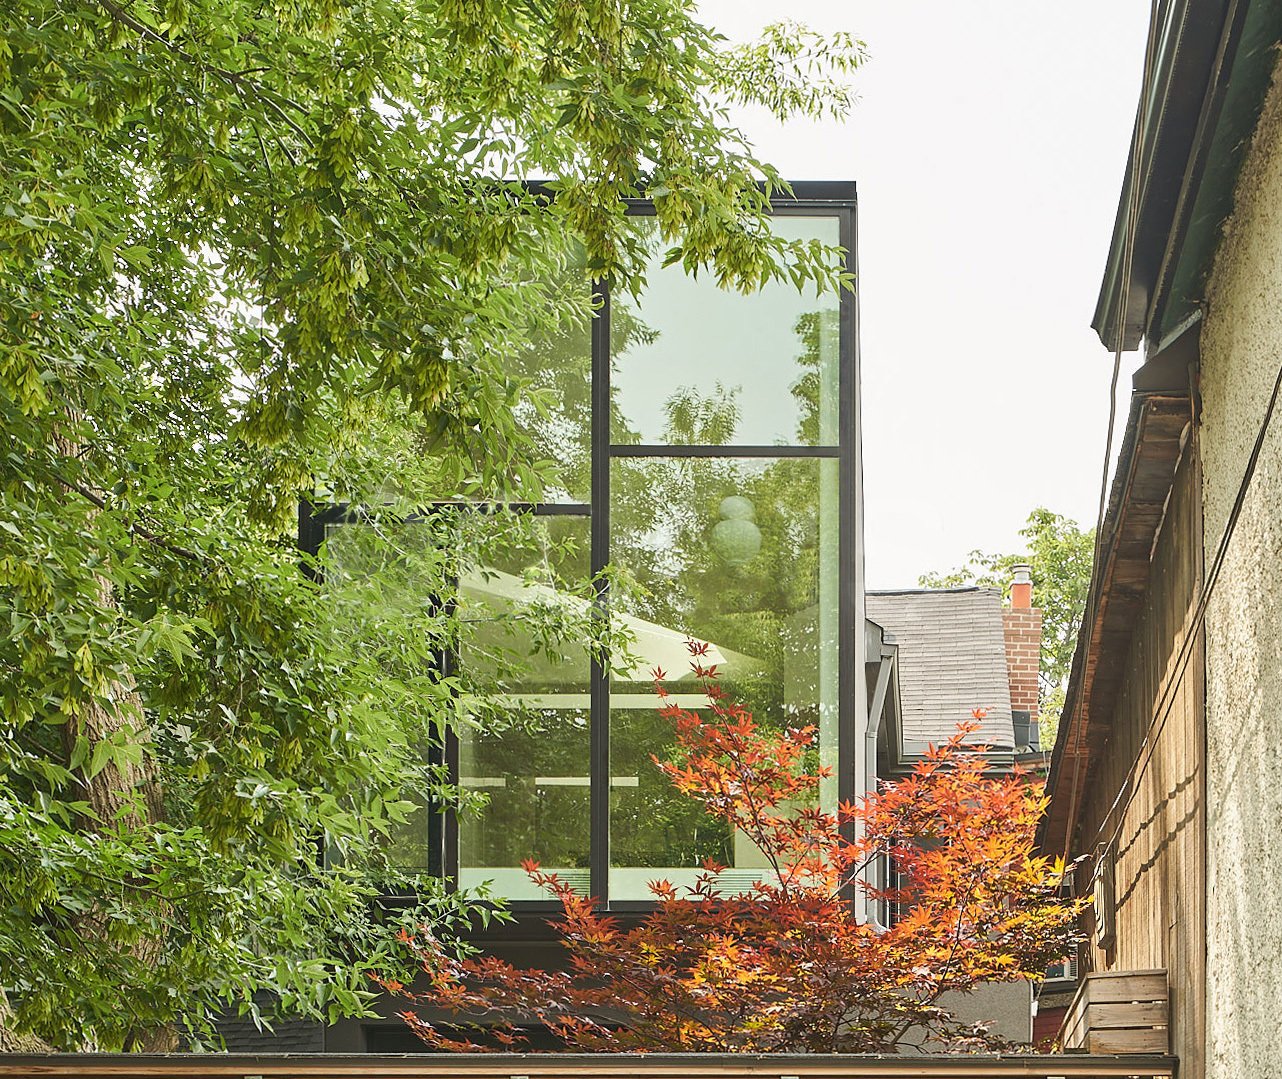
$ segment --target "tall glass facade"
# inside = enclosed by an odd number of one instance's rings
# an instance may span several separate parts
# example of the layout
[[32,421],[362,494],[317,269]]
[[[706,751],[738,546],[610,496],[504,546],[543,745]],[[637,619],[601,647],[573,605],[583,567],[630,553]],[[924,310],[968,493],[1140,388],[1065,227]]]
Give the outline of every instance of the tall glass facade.
[[[520,548],[487,553],[484,563],[461,571],[455,597],[463,629],[451,660],[492,688],[487,705],[509,707],[520,719],[498,727],[462,718],[444,753],[458,785],[485,801],[480,811],[432,827],[415,822],[425,845],[440,844],[435,858],[416,854],[414,834],[398,842],[408,864],[438,865],[464,887],[484,883],[514,901],[544,901],[519,866],[529,857],[612,908],[646,902],[649,880],[690,881],[708,857],[728,866],[726,888],[747,887],[764,868],[760,852],[670,786],[653,762],[672,751],[672,730],[658,714],[650,670],[665,669],[677,701],[696,710],[707,703],[688,668],[687,637],[706,642],[726,688],[765,725],[818,727],[817,761],[833,769],[820,794],[829,807],[853,793],[859,668],[856,319],[853,294],[808,293],[779,282],[746,297],[662,264],[665,252],[644,202],[628,207],[653,251],[645,289],[639,298],[602,291],[594,324],[568,327],[531,348],[523,374],[546,392],[543,407],[527,411],[529,429],[559,473]],[[544,655],[512,614],[537,605],[605,612],[631,643],[608,662],[579,645]],[[843,185],[777,209],[773,227],[785,237],[854,249],[854,188]],[[624,592],[568,596],[558,582],[590,578],[611,564],[635,585]]]

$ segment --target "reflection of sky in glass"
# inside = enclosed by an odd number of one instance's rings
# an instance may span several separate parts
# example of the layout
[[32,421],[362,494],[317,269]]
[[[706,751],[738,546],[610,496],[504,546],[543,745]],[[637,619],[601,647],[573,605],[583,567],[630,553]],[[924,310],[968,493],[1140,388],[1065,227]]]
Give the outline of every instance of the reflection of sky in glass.
[[[812,287],[802,294],[790,283],[776,282],[749,296],[720,289],[712,277],[689,278],[679,265],[661,268],[665,246],[658,244],[648,269],[646,290],[638,309],[631,297],[614,295],[611,305],[631,309],[645,326],[659,335],[652,343],[635,342],[615,359],[613,382],[623,420],[646,443],[664,443],[666,422],[664,403],[681,388],[691,388],[704,397],[712,394],[717,383],[734,393],[740,415],[731,441],[751,445],[796,444],[802,408],[791,389],[805,371],[797,362],[805,346],[795,331],[800,316],[815,312],[832,312],[821,348],[822,367],[821,386],[822,442],[837,443],[835,424],[837,387],[836,294],[830,291],[817,296]],[[816,239],[835,246],[840,240],[836,217],[778,217],[772,222],[778,235],[788,239]]]

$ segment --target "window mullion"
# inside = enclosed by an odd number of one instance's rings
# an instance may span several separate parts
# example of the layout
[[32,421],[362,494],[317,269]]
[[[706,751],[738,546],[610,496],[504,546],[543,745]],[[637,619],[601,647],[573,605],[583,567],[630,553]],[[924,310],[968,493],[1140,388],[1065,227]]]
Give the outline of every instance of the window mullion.
[[[608,619],[608,588],[601,574],[609,561],[610,429],[610,303],[608,287],[599,281],[594,288],[595,312],[592,331],[591,486],[591,570],[595,583],[598,613],[602,619]],[[609,666],[594,648],[591,659],[590,729],[590,891],[603,904],[608,904],[610,763],[609,744]]]

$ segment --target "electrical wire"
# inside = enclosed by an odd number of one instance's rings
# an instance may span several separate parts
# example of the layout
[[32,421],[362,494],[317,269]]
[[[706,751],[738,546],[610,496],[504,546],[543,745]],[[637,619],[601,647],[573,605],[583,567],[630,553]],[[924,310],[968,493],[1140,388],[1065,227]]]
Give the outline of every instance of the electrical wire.
[[[1144,134],[1148,124],[1152,70],[1156,45],[1156,29],[1159,0],[1151,0],[1149,22],[1141,83],[1140,108],[1131,144],[1130,198],[1128,202],[1121,271],[1121,293],[1109,390],[1108,421],[1101,475],[1092,565],[1097,568],[1101,562],[1104,519],[1107,507],[1108,484],[1117,416],[1117,395],[1129,308],[1129,283],[1132,270],[1140,199],[1139,182],[1144,145]],[[1071,823],[1075,818],[1079,796],[1081,755],[1074,752],[1069,814],[1063,857],[1066,864],[1071,853],[1072,837]],[[1088,592],[1087,609],[1081,622],[1082,632],[1091,633],[1098,597],[1093,589]],[[1080,719],[1082,706],[1080,695],[1064,729],[1066,747],[1076,721]],[[1037,985],[1033,1003],[1036,1010],[1045,981]]]
[[1139,750],[1140,767],[1129,774],[1110,806],[1094,838],[1097,843],[1120,801],[1121,811],[1117,826],[1104,845],[1105,851],[1113,846],[1121,832],[1126,813],[1138,792],[1139,780],[1143,778],[1153,754],[1144,757],[1145,750],[1155,745],[1164,728],[1174,702],[1175,689],[1180,683],[1205,619],[1206,611],[1218,581],[1270,428],[1282,390],[1282,367],[1279,367],[1268,403],[1214,558],[1205,579],[1194,615],[1178,654],[1174,671],[1165,684],[1155,712],[1158,717],[1157,724],[1151,725]]
[[[1121,263],[1119,316],[1116,325],[1112,372],[1110,381],[1108,423],[1101,476],[1092,566],[1098,568],[1102,561],[1104,522],[1107,506],[1108,484],[1117,416],[1117,395],[1129,308],[1130,284],[1137,230],[1140,199],[1140,175],[1150,108],[1150,87],[1155,57],[1159,0],[1152,0],[1141,84],[1140,109],[1132,139],[1130,187]],[[1068,863],[1072,845],[1072,823],[1075,818],[1080,794],[1079,786],[1082,754],[1077,751],[1074,756],[1067,831],[1065,836],[1063,858]],[[1092,588],[1088,594],[1087,609],[1081,624],[1087,635],[1092,632],[1098,601],[1097,591]],[[1080,693],[1065,729],[1065,747],[1081,716],[1083,703]]]

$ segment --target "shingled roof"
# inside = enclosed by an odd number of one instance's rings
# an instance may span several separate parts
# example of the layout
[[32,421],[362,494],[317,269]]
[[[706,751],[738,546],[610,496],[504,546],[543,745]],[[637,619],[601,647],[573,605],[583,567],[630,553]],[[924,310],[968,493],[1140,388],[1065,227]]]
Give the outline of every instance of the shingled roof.
[[987,709],[988,713],[974,739],[997,749],[1013,749],[1014,731],[1002,615],[1002,596],[998,589],[972,587],[964,588],[868,592],[866,616],[894,638],[898,654],[903,754],[919,753],[926,745],[950,737],[959,721],[968,719],[976,707]]

